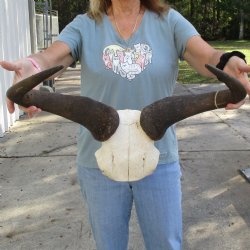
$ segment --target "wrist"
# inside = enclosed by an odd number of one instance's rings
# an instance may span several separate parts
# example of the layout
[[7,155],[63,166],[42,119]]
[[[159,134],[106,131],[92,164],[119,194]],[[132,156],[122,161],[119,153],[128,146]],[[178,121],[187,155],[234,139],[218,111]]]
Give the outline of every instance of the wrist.
[[218,69],[223,70],[227,63],[231,57],[236,56],[242,59],[246,62],[245,55],[242,53],[238,51],[231,51],[233,52],[228,52],[221,55],[220,60],[218,64],[216,66]]
[[26,57],[27,60],[31,62],[33,67],[36,68],[40,73],[42,71],[41,68],[35,59],[30,57]]

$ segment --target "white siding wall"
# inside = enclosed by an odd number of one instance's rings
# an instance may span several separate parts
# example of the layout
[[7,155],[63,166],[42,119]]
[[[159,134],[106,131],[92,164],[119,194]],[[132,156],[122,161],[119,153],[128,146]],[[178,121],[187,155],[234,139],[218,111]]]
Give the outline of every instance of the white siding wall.
[[[25,57],[31,53],[30,30],[29,17],[29,13],[28,0],[0,0],[0,60],[4,60],[13,61],[21,57]],[[8,113],[5,101],[5,93],[8,88],[12,83],[13,73],[5,71],[0,66],[0,137],[4,135],[2,134],[9,129],[16,119],[18,119],[20,114],[17,108],[15,113],[11,115]]]

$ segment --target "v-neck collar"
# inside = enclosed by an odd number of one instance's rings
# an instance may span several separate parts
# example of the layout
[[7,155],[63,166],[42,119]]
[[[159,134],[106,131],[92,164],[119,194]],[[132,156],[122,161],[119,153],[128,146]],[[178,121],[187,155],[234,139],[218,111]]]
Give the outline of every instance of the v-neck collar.
[[129,46],[136,38],[140,32],[145,21],[145,17],[147,14],[147,9],[145,9],[141,22],[137,30],[127,39],[123,39],[120,35],[116,30],[109,18],[107,14],[104,14],[104,18],[107,23],[112,31],[115,37],[119,43],[123,44],[127,46]]

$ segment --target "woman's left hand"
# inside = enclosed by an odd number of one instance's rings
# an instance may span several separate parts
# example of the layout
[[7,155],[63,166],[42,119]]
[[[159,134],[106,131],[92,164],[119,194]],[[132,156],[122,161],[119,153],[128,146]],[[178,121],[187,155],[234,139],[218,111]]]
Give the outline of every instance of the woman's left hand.
[[[225,66],[223,71],[224,71],[230,75],[233,76],[239,80],[245,88],[250,98],[250,82],[248,77],[248,73],[250,73],[250,66],[246,64],[244,60],[236,56],[232,56],[234,57],[231,57]],[[242,101],[236,104],[233,104],[231,103],[226,106],[226,109],[236,109],[240,107],[240,106],[244,104],[245,100]]]

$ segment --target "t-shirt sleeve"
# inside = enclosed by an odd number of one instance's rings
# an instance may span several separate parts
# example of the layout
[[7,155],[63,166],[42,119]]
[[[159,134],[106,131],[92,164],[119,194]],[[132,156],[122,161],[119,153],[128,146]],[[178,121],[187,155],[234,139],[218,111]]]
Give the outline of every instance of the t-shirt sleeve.
[[183,60],[183,55],[185,51],[188,40],[193,36],[199,35],[198,31],[195,28],[191,23],[178,12],[172,9],[171,9],[169,13],[169,19],[172,29],[175,41],[175,43],[178,55],[181,60]]
[[81,44],[82,42],[81,35],[79,27],[81,26],[81,18],[79,14],[71,23],[70,23],[62,30],[57,39],[59,41],[61,41],[67,44],[69,47],[71,51],[71,54],[75,61],[75,62],[79,60],[81,53]]

